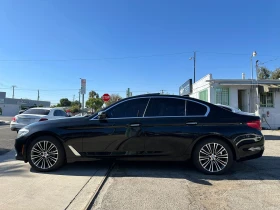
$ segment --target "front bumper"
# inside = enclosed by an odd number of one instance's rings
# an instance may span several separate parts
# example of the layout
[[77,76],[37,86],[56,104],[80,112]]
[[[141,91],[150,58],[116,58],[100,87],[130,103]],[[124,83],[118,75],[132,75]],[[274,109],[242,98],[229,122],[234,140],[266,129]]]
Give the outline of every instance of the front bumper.
[[25,138],[23,137],[19,137],[21,138],[17,138],[15,141],[15,145],[14,145],[16,153],[15,158],[17,160],[21,160],[27,162],[26,152],[25,143]]

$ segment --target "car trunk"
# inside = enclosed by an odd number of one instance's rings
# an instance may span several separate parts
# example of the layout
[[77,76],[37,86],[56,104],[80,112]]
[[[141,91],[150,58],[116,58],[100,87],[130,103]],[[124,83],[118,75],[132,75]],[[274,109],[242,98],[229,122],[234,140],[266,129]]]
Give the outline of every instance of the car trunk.
[[27,124],[25,125],[30,124],[36,122],[38,122],[40,119],[45,118],[46,118],[47,115],[41,115],[25,114],[20,114],[22,115],[18,115],[17,118],[17,123],[23,124]]

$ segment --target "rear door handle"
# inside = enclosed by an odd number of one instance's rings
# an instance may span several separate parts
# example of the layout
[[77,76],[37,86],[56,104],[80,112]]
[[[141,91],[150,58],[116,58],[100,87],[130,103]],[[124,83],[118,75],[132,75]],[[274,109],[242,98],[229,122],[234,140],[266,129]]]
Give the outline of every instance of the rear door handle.
[[186,125],[197,125],[197,122],[187,122]]
[[139,127],[141,125],[139,124],[130,124],[130,127]]

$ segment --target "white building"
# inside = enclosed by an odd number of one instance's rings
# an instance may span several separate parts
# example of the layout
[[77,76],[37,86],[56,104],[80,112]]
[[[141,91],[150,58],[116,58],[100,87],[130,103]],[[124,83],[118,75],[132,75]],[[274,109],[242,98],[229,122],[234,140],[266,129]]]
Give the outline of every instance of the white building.
[[192,85],[192,90],[189,95],[192,97],[206,101],[215,104],[221,104],[228,105],[233,107],[238,108],[246,112],[252,112],[261,117],[262,123],[262,127],[265,128],[277,129],[280,128],[280,80],[257,80],[245,79],[245,76],[242,75],[243,79],[213,79],[211,74],[209,74],[199,80]]
[[33,107],[39,106],[46,107],[50,107],[50,102],[48,101],[43,101],[24,99],[6,98],[6,92],[0,92],[0,116],[13,116],[17,114],[18,114],[19,110],[28,108]]

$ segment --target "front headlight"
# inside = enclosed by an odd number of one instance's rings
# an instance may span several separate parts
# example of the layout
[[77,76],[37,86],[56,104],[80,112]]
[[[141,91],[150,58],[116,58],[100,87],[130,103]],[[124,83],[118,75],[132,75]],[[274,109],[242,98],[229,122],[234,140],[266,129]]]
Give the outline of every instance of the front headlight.
[[17,135],[17,138],[19,138],[25,135],[29,132],[29,130],[25,128],[21,128],[23,129],[20,129]]

